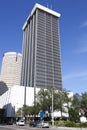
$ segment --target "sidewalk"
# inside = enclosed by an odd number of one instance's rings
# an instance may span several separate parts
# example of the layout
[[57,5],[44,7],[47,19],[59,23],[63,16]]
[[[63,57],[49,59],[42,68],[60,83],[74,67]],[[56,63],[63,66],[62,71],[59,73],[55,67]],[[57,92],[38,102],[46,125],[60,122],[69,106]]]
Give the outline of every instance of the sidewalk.
[[81,128],[69,127],[56,127],[60,129],[73,130],[87,130],[87,128]]
[[[27,124],[24,126],[17,126],[14,124],[12,125],[0,125],[0,127],[10,128],[14,129],[12,128],[17,129],[21,130],[19,129],[23,130],[21,129],[26,130],[30,130],[28,129],[32,130],[30,129],[36,130],[34,129],[39,130],[42,128],[32,127],[31,127]],[[50,126],[50,128],[45,128],[48,130],[48,129],[51,130],[49,129],[54,130],[52,129],[57,130],[87,130],[87,128],[82,128],[68,127],[57,127],[53,126],[55,127]]]

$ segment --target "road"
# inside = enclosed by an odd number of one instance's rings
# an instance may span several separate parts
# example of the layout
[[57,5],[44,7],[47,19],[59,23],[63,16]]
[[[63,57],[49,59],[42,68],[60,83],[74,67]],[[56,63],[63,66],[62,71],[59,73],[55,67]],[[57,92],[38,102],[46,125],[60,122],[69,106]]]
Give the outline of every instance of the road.
[[46,128],[39,128],[26,126],[22,126],[10,125],[0,125],[0,130],[87,130],[87,128],[72,128],[60,127],[56,127],[52,128],[54,127]]

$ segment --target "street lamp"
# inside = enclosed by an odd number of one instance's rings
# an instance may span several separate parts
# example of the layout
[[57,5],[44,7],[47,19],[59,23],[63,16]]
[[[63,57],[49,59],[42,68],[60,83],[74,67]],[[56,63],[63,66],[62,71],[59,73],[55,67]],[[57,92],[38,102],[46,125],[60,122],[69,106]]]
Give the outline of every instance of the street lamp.
[[26,106],[26,86],[24,86],[24,106]]
[[52,89],[52,125],[54,128],[54,111],[53,113],[54,109],[53,107],[54,103],[54,99],[53,88]]

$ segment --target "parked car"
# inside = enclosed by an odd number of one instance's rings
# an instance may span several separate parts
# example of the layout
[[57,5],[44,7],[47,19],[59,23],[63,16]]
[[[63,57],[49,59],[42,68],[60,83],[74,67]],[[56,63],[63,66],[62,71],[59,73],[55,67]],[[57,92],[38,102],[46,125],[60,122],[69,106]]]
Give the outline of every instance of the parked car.
[[49,124],[46,122],[41,122],[37,124],[37,127],[42,128],[49,128]]
[[7,125],[13,125],[13,122],[11,121],[7,121]]
[[35,121],[31,122],[30,122],[29,126],[36,127],[37,126],[37,122]]
[[16,122],[16,125],[20,126],[24,126],[25,125],[25,121],[24,120],[20,120]]

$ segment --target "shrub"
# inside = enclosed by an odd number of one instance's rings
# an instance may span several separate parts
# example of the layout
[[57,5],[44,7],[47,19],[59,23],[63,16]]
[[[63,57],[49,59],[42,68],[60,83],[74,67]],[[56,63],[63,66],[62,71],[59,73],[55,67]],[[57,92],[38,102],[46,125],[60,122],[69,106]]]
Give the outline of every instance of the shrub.
[[54,122],[57,123],[54,125],[59,126],[65,126],[65,121],[61,120],[59,121]]
[[80,127],[86,128],[87,127],[87,123],[80,123]]
[[[82,128],[87,128],[87,123],[77,123],[70,121],[66,121],[60,120],[58,121],[54,121],[54,125],[57,126],[62,126],[63,128],[63,126],[67,127],[71,127]],[[52,125],[52,122],[49,122],[50,125]]]
[[65,124],[66,127],[76,127],[76,123],[71,121],[67,121]]

